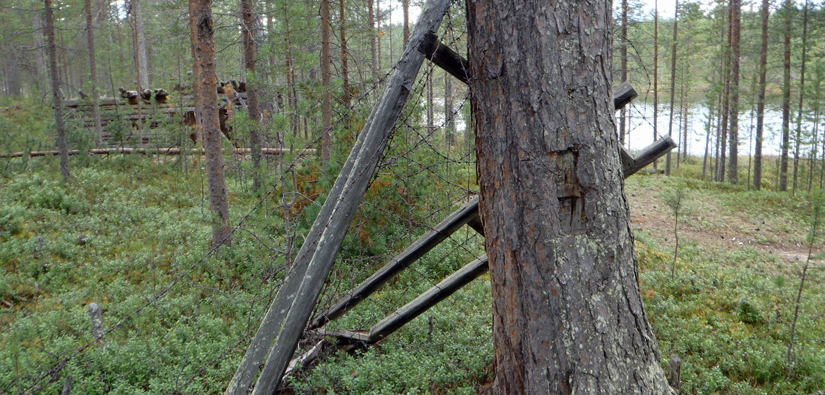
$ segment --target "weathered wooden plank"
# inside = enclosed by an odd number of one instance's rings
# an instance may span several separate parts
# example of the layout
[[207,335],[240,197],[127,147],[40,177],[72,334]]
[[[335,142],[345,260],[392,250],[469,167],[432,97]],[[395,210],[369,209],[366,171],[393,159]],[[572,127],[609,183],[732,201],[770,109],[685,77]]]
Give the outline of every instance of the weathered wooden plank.
[[624,167],[624,178],[626,178],[640,170],[664,155],[677,146],[669,136],[664,136],[647,147],[635,157],[630,165]]
[[429,232],[421,237],[368,278],[346,296],[337,302],[331,307],[320,314],[309,324],[309,329],[314,329],[322,326],[331,320],[335,320],[354,307],[367,297],[379,289],[390,280],[463,226],[478,216],[478,198],[476,197],[461,208],[451,214]]
[[372,327],[369,336],[370,343],[374,343],[383,339],[412,320],[478,277],[488,270],[488,260],[486,254],[482,257],[466,265],[439,283]]
[[450,4],[450,0],[429,0],[423,9],[410,41],[378,101],[323,206],[298,254],[291,270],[266,314],[242,362],[225,391],[227,395],[240,395],[246,393],[268,349],[269,354],[254,388],[253,395],[269,395],[275,391],[308,321],[329,272],[340,249],[343,239],[367,188],[385,148],[392,130],[401,114],[424,59],[416,49],[426,33],[437,30]]
[[362,343],[367,344],[372,344],[373,342],[370,337],[370,333],[363,331],[335,330],[318,329],[312,332],[320,336],[327,336],[336,338],[345,343],[352,344]]
[[471,77],[470,72],[469,63],[464,58],[447,46],[439,42],[438,37],[433,33],[428,33],[421,44],[418,49],[423,54],[436,65],[462,82],[468,84]]
[[614,107],[617,111],[623,108],[635,98],[639,95],[638,94],[629,82],[626,81],[613,89],[614,103]]

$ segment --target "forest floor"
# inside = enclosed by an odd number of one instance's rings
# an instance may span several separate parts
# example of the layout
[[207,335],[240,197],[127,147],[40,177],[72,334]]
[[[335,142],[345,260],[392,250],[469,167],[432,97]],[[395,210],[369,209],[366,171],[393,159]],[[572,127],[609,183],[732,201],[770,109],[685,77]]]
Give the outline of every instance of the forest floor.
[[[778,216],[758,210],[735,210],[729,207],[727,199],[732,197],[718,191],[700,190],[693,190],[695,197],[688,200],[688,212],[680,221],[678,232],[682,242],[693,240],[702,245],[731,250],[752,247],[764,253],[774,255],[789,263],[803,262],[807,259],[809,248],[804,239],[808,229],[800,226],[796,221],[789,221],[783,216]],[[641,230],[645,231],[661,244],[673,246],[674,236],[674,217],[671,209],[664,204],[661,197],[663,186],[661,182],[646,183],[630,181],[627,185],[626,194],[630,208],[631,227],[634,231]],[[813,253],[815,258],[821,250],[820,245]]]
[[[243,232],[238,232],[231,248],[209,256],[210,229],[204,177],[195,163],[179,161],[159,162],[140,157],[114,156],[107,158],[74,158],[74,181],[61,183],[55,157],[11,164],[0,178],[0,392],[31,392],[42,384],[42,392],[57,393],[65,375],[74,375],[76,393],[221,393],[239,362],[245,344],[283,274],[283,255],[272,248],[285,242],[281,213],[266,199],[264,210],[252,210],[259,198],[248,191],[241,164],[230,162],[228,180],[233,216],[247,218]],[[761,191],[698,180],[696,164],[688,164],[670,176],[638,174],[625,181],[646,312],[659,342],[662,365],[667,369],[671,353],[682,358],[683,394],[810,394],[825,389],[825,266],[822,237],[815,247],[801,299],[792,360],[787,359],[801,271],[809,250],[805,239],[810,227],[814,194]],[[489,368],[493,359],[490,279],[486,274],[370,349],[354,354],[330,352],[288,382],[297,393],[414,394],[475,393],[478,386],[491,379]],[[480,238],[445,242],[384,289],[333,324],[333,329],[367,328],[479,254]],[[364,218],[364,232],[382,259],[406,247],[407,234],[392,245],[391,224],[376,222],[396,206],[381,192],[377,214]],[[384,263],[381,259],[360,262],[362,251],[350,247],[359,240],[353,237],[343,253],[354,257],[330,276],[330,288],[344,293],[357,280]],[[679,223],[679,254],[673,267],[674,217],[663,196],[681,184],[687,193]],[[102,306],[107,333],[104,346],[93,346],[87,309],[92,301]],[[305,232],[314,214],[305,211],[296,228],[299,235]],[[47,373],[56,366],[64,366],[51,376]]]

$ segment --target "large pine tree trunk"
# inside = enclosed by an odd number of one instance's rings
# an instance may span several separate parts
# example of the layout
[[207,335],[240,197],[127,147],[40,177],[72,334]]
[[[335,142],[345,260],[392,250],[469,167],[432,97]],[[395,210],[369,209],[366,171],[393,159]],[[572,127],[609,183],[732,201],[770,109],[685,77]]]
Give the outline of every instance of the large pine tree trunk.
[[790,121],[791,65],[791,49],[790,45],[792,29],[792,4],[790,0],[786,0],[784,4],[785,21],[784,44],[784,60],[783,65],[784,69],[783,78],[782,124],[782,134],[780,164],[779,179],[779,191],[787,191],[788,183],[788,154],[790,135],[789,125]]
[[62,177],[65,182],[69,182],[71,177],[70,173],[68,147],[64,119],[62,101],[57,65],[57,56],[55,35],[54,18],[51,0],[44,0],[45,10],[45,17],[47,41],[47,50],[49,62],[49,71],[51,83],[54,110],[58,140],[58,149],[60,153],[60,166]]
[[478,167],[481,192],[480,212],[485,225],[486,249],[489,257],[493,299],[493,330],[496,358],[496,394],[660,394],[671,393],[659,362],[658,346],[640,297],[638,271],[624,193],[611,94],[611,6],[606,0],[528,2],[516,4],[500,0],[468,0],[469,63],[474,77],[471,87],[477,139]]
[[764,116],[766,89],[766,71],[767,69],[768,35],[770,4],[769,0],[762,0],[761,10],[762,22],[762,36],[759,69],[759,81],[757,107],[757,120],[754,157],[754,169],[753,182],[755,190],[760,190],[762,181],[762,145],[764,125]]
[[210,206],[212,213],[213,245],[230,244],[230,221],[224,170],[224,165],[218,109],[217,83],[214,34],[214,21],[212,15],[212,0],[190,0],[190,10],[196,31],[195,51],[196,55],[195,61],[198,65],[199,75],[198,93],[196,106],[200,107],[201,123],[203,130],[203,143],[206,160],[206,169],[209,191]]
[[87,38],[89,51],[90,65],[91,92],[93,103],[93,116],[95,131],[97,137],[99,141],[102,141],[102,130],[100,110],[99,99],[97,87],[96,56],[94,38],[94,25],[93,21],[91,0],[85,0],[87,31]]
[[253,0],[241,0],[241,10],[243,22],[242,36],[243,46],[244,65],[248,75],[254,78],[251,80],[247,77],[247,102],[249,114],[249,118],[252,122],[253,127],[250,131],[250,140],[253,171],[253,190],[258,191],[261,187],[261,140],[258,125],[260,118],[257,83],[254,77],[256,72],[257,52],[257,44],[255,41],[258,24],[257,16],[254,12],[253,4]]
[[800,86],[799,101],[796,136],[795,137],[794,160],[792,193],[795,193],[797,186],[800,149],[801,141],[802,115],[805,92],[805,79],[807,47],[808,4],[808,1],[806,0],[803,13],[803,26],[802,49],[801,63],[800,80]]
[[731,184],[738,184],[738,136],[739,126],[738,122],[739,114],[739,98],[740,62],[740,23],[741,0],[731,0],[730,4],[731,10],[730,31],[731,91],[729,141],[730,149],[728,172],[728,179]]

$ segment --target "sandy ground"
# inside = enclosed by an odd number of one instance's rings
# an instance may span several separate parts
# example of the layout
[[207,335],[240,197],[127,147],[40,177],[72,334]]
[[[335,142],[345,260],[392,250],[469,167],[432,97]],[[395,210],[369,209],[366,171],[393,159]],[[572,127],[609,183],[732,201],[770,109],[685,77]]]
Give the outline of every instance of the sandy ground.
[[[692,240],[704,246],[730,250],[739,249],[748,246],[780,258],[789,263],[796,262],[805,262],[810,248],[804,243],[806,229],[795,229],[780,218],[769,214],[763,215],[756,212],[748,212],[732,213],[721,206],[717,199],[705,197],[693,197],[687,203],[689,212],[680,220],[679,231],[680,244],[685,241]],[[661,189],[629,183],[626,187],[626,194],[630,207],[631,228],[635,231],[644,231],[663,245],[673,245],[674,221],[672,211],[665,205],[661,195]],[[813,251],[814,256],[822,250],[822,241]]]

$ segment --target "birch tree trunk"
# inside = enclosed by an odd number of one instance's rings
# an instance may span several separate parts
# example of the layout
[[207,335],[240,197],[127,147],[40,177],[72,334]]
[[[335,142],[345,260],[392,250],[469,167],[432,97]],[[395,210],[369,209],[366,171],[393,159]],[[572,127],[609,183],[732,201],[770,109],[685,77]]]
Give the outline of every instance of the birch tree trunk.
[[672,394],[659,361],[658,347],[639,292],[637,266],[625,200],[611,93],[611,5],[604,0],[528,2],[514,3],[498,0],[467,0],[472,97],[477,138],[478,168],[481,192],[480,211],[485,227],[486,249],[489,257],[493,299],[493,332],[496,360],[494,394]]

